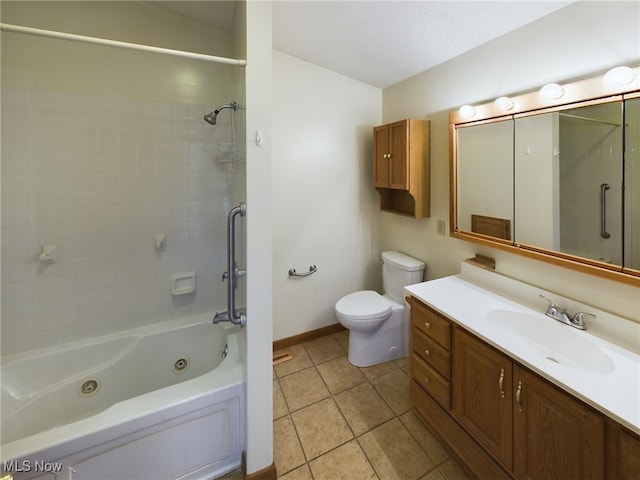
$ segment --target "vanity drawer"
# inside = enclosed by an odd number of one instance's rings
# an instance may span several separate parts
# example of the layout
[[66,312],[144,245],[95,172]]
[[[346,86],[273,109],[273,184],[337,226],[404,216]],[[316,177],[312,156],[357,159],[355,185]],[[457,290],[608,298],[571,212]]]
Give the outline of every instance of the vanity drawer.
[[449,381],[451,377],[451,353],[438,344],[437,342],[417,328],[414,328],[412,332],[412,349],[414,353],[418,355]]
[[451,325],[449,321],[420,302],[416,300],[411,302],[411,317],[413,326],[421,331],[430,337],[447,350],[451,351]]
[[450,409],[450,383],[439,374],[436,370],[432,368],[417,355],[413,354],[411,364],[411,372],[413,379],[439,403],[448,410]]

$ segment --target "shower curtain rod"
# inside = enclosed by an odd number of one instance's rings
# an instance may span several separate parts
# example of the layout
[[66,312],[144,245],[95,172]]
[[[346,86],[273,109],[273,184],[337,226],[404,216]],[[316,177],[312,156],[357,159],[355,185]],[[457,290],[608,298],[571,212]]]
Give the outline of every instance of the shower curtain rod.
[[139,44],[124,42],[94,37],[40,29],[3,23],[0,23],[0,30],[2,31],[54,38],[64,40],[108,46],[161,54],[172,55],[187,58],[231,65],[246,66],[247,60],[228,58],[197,53]]

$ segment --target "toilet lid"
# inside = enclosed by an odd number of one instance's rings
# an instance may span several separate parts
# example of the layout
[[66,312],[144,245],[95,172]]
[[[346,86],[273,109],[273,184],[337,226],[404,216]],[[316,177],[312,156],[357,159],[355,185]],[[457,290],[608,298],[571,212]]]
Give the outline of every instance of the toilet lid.
[[336,312],[351,319],[369,319],[378,318],[390,315],[391,311],[391,304],[382,296],[375,291],[367,290],[365,291],[360,291],[349,294],[343,297],[336,303],[335,308]]

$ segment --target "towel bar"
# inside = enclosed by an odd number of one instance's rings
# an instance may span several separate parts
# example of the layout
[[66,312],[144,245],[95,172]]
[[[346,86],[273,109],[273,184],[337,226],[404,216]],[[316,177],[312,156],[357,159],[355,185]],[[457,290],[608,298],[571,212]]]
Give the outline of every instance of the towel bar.
[[294,277],[303,277],[308,276],[316,272],[318,270],[317,269],[316,265],[311,265],[308,272],[302,273],[297,273],[295,269],[294,268],[290,268],[288,272],[288,275]]

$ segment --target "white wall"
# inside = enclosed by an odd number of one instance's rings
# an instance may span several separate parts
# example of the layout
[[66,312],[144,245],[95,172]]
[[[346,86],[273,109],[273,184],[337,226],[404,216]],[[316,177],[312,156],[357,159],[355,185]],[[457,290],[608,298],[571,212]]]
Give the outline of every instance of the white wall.
[[[272,166],[271,91],[271,2],[257,2],[251,1],[246,3],[247,45],[247,132],[247,284],[247,382],[247,418],[246,472],[251,474],[268,467],[273,463],[272,382],[272,312],[273,298],[271,284],[272,260],[272,183],[270,179]],[[257,145],[255,140],[258,129],[263,135],[263,145]]]
[[[273,281],[274,305],[274,339],[280,339],[335,323],[334,304],[342,295],[365,288],[380,288],[379,238],[379,196],[372,185],[372,127],[380,123],[381,90],[375,88],[277,51],[273,51],[273,100],[272,115],[273,143],[272,147],[273,169],[272,175],[274,220]],[[306,278],[288,278],[289,268],[305,273],[313,263],[318,271]]]
[[497,271],[635,320],[640,320],[639,289],[515,255],[436,234],[436,219],[448,220],[449,202],[449,172],[448,113],[464,104],[484,103],[502,95],[534,90],[551,81],[560,82],[603,72],[616,65],[636,65],[640,61],[638,20],[640,16],[640,4],[636,2],[578,2],[535,22],[405,81],[385,89],[383,93],[383,117],[385,122],[410,116],[425,117],[431,121],[431,143],[432,179],[431,184],[432,218],[424,220],[413,220],[384,213],[381,220],[381,249],[399,249],[428,262],[427,277],[432,278],[458,273],[460,260],[480,252],[497,258]]

